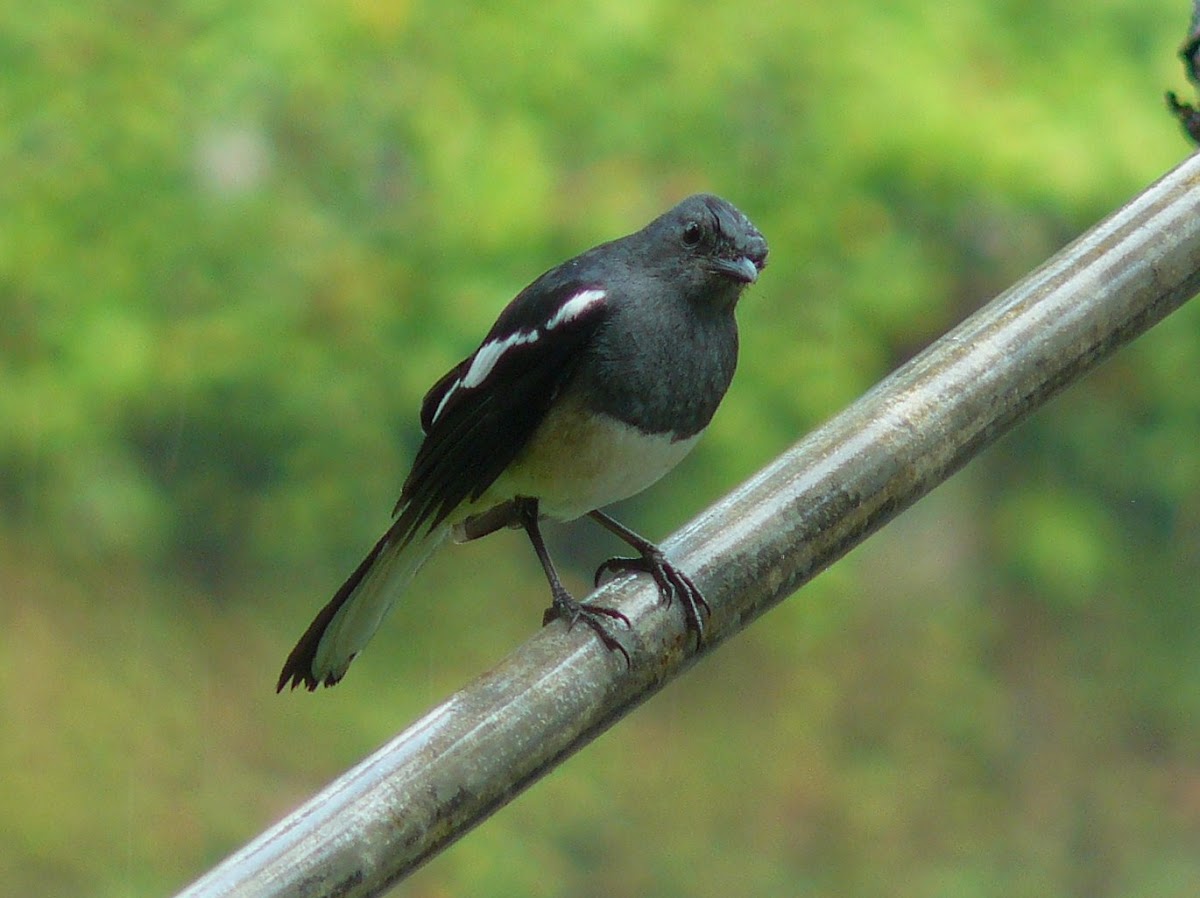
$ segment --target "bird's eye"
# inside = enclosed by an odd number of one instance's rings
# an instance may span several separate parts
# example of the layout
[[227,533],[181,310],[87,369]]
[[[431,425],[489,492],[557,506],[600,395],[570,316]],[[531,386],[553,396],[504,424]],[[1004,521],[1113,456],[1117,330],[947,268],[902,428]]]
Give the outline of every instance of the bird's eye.
[[695,221],[690,221],[684,227],[682,234],[682,241],[685,246],[692,247],[696,246],[700,242],[702,235],[702,229],[700,224]]

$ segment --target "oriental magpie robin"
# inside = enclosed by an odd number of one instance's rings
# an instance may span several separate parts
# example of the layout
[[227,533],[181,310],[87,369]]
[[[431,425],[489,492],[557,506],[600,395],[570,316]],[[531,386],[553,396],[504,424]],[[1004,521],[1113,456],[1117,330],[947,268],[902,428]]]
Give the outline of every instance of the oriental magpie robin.
[[526,530],[551,586],[552,603],[544,618],[588,622],[609,648],[628,654],[602,622],[605,617],[629,622],[621,612],[575,601],[560,582],[540,532],[540,519],[570,520],[587,514],[630,545],[640,557],[605,561],[595,575],[632,569],[651,573],[667,603],[678,596],[689,625],[702,640],[704,600],[695,585],[654,546],[598,509],[648,488],[686,455],[709,423],[734,375],[738,345],[734,310],[740,295],[765,266],[768,244],[751,222],[728,202],[709,194],[690,197],[634,234],[595,247],[543,274],[516,296],[475,351],[435,383],[424,399],[419,418],[425,435],[394,511],[390,528],[311,623],[285,663],[276,688],[337,684],[420,565],[449,537],[467,541],[509,526]]

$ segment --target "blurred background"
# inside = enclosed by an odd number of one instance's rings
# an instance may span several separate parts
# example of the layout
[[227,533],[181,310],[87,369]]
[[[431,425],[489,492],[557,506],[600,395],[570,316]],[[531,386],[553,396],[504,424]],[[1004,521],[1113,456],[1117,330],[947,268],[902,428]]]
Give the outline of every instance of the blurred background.
[[[507,299],[541,271],[596,242],[632,231],[693,190],[717,191],[745,210],[772,242],[771,266],[740,306],[743,352],[738,377],[706,440],[676,473],[620,513],[649,536],[663,537],[1188,154],[1190,146],[1163,108],[1164,88],[1186,89],[1176,51],[1186,35],[1190,6],[1165,0],[804,3],[643,0],[455,4],[396,0],[7,3],[0,56],[0,893],[27,896],[155,896],[181,888],[535,632],[548,595],[533,554],[517,532],[452,549],[430,565],[337,690],[274,695],[275,677],[293,641],[382,530],[420,436],[415,412],[426,387],[477,343]],[[1191,304],[1052,403],[932,495],[400,886],[410,896],[1188,896],[1200,894],[1200,390],[1200,309]],[[553,545],[576,591],[614,546],[592,525],[555,528]]]

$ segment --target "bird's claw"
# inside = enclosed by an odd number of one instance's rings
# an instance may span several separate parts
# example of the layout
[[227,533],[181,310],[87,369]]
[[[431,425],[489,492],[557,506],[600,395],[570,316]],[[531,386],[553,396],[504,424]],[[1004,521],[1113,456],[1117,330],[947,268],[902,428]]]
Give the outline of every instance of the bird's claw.
[[611,557],[600,565],[595,573],[594,584],[599,587],[606,574],[616,575],[632,572],[649,573],[658,587],[660,595],[668,607],[677,597],[683,606],[688,627],[696,633],[699,644],[703,644],[705,636],[704,617],[712,612],[700,590],[689,577],[670,562],[661,551],[651,551],[640,557]]
[[543,616],[543,627],[557,619],[563,620],[570,631],[580,620],[591,628],[610,651],[619,651],[624,658],[627,667],[631,667],[631,660],[628,650],[609,630],[605,623],[606,619],[621,622],[627,630],[632,627],[628,617],[621,611],[603,606],[580,602],[565,593],[554,595],[551,606],[547,608]]

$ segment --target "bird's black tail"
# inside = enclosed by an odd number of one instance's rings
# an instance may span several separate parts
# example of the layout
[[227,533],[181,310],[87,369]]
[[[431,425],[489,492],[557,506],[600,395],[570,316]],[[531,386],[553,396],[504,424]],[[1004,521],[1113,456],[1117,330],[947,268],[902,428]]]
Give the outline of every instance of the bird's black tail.
[[311,623],[289,655],[280,674],[276,691],[303,684],[310,692],[320,685],[333,686],[343,677],[351,662],[371,638],[382,620],[418,569],[447,536],[450,528],[440,524],[427,534],[409,539],[401,539],[395,525],[377,543]]

